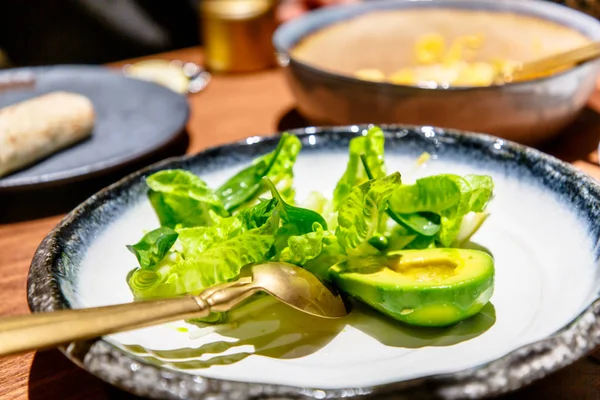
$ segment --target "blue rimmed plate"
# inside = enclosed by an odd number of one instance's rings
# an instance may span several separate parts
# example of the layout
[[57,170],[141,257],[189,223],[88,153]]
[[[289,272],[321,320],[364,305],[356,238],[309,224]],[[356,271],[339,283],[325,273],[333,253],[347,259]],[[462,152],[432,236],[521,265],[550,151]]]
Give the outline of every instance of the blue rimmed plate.
[[[491,174],[496,184],[496,195],[490,207],[491,215],[469,245],[487,248],[496,260],[496,288],[490,304],[478,316],[452,328],[429,330],[407,328],[359,307],[343,320],[329,323],[293,313],[270,301],[259,303],[233,324],[206,330],[180,322],[109,336],[93,342],[75,343],[63,349],[68,357],[102,379],[142,396],[175,399],[276,397],[303,396],[315,398],[346,397],[391,393],[399,395],[450,398],[489,396],[513,390],[571,363],[594,349],[600,342],[600,315],[598,254],[600,186],[568,164],[537,151],[492,137],[426,127],[386,126],[386,160],[389,170],[401,170],[404,181],[442,172]],[[256,157],[275,148],[277,137],[254,137],[242,142],[210,149],[198,155],[166,160],[136,173],[99,192],[68,215],[44,240],[33,259],[29,280],[29,303],[34,312],[105,305],[133,300],[124,278],[136,262],[124,245],[138,241],[142,231],[159,225],[146,198],[145,177],[160,169],[183,168],[194,172],[215,186]],[[314,189],[329,194],[346,167],[348,141],[367,127],[354,126],[333,128],[308,128],[295,131],[305,144],[295,167],[295,183],[299,200]],[[417,157],[427,150],[433,157],[424,165],[416,166]]]

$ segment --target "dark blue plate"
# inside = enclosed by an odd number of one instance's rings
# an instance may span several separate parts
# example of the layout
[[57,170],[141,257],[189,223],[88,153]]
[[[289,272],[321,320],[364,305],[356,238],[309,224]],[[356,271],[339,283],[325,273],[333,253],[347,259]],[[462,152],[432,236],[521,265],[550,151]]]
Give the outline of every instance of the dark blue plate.
[[[89,178],[121,168],[163,148],[173,142],[183,131],[189,115],[189,108],[185,97],[157,84],[125,77],[117,70],[94,66],[55,66],[21,69],[35,73],[36,82],[33,88],[9,90],[0,93],[0,108],[53,91],[67,91],[85,95],[92,101],[96,114],[96,122],[91,138],[54,154],[24,169],[0,179],[0,192],[24,188],[56,185],[67,182]],[[1,72],[10,73],[16,70]]]

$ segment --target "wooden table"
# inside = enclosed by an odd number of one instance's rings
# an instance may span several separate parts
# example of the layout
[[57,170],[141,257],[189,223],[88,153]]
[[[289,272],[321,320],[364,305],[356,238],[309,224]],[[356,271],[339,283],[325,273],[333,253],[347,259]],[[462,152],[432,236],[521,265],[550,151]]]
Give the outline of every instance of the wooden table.
[[[281,73],[277,69],[247,75],[215,77],[206,91],[189,97],[192,113],[188,126],[189,142],[187,152],[194,153],[207,147],[240,139],[248,136],[273,133],[279,130],[302,126],[304,124],[294,111],[294,102]],[[0,359],[0,399],[63,400],[86,400],[131,399],[135,397],[115,389],[76,367],[55,350]],[[26,280],[30,261],[36,248],[45,235],[58,223],[62,214],[0,225],[0,316],[28,312],[26,301]],[[600,89],[590,101],[590,106],[573,125],[557,139],[541,149],[572,163],[589,174],[600,180],[600,170],[596,148],[600,139]],[[588,359],[583,360],[549,377],[505,398],[510,399],[542,398],[547,399],[600,399],[600,364]],[[175,59],[202,63],[203,57],[200,48],[191,48],[160,55],[154,58]]]

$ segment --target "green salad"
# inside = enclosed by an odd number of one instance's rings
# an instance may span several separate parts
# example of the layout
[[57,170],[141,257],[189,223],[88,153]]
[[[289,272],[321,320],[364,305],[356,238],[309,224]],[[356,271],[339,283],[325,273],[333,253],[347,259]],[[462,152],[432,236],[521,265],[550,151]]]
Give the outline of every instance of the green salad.
[[[148,197],[160,221],[160,227],[144,235],[139,242],[128,247],[140,264],[128,274],[127,280],[136,300],[166,298],[198,293],[211,286],[235,279],[244,266],[270,261],[282,261],[301,266],[355,299],[363,302],[393,318],[412,325],[443,326],[458,322],[475,314],[489,301],[493,291],[494,264],[491,256],[484,252],[460,248],[485,221],[487,206],[493,196],[493,182],[490,176],[443,174],[425,177],[410,183],[403,183],[400,172],[388,170],[384,158],[385,137],[381,128],[373,127],[364,135],[351,139],[346,170],[330,193],[313,192],[301,203],[297,202],[294,186],[294,164],[303,146],[298,136],[283,133],[275,150],[258,158],[219,187],[211,188],[198,176],[185,170],[162,170],[147,177]],[[205,322],[223,322],[228,314],[211,315]]]

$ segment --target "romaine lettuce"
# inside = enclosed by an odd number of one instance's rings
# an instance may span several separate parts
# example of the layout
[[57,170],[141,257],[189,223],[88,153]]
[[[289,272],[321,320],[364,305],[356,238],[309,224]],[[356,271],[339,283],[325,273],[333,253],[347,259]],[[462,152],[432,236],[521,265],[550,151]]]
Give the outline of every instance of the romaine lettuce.
[[289,237],[286,247],[281,251],[280,260],[297,265],[304,265],[306,262],[319,256],[322,250],[322,241],[324,236],[327,231],[323,229],[321,225],[315,222],[313,225],[313,230],[306,234]]
[[[409,230],[418,234],[426,236],[434,236],[440,229],[439,216],[432,213],[417,213],[399,214],[388,208],[387,213],[396,223]],[[360,155],[361,160],[366,173],[369,179],[374,179],[374,177],[365,154]]]
[[395,189],[389,201],[390,209],[396,214],[421,213],[425,212],[440,215],[440,228],[436,235],[436,239],[444,247],[451,246],[458,236],[464,216],[470,212],[482,212],[493,195],[493,183],[491,177],[483,175],[468,175],[464,177],[451,174],[442,174],[418,179],[413,185],[401,185]]
[[313,231],[302,235],[289,237],[287,243],[287,247],[281,251],[280,260],[294,264],[303,267],[314,274],[323,281],[329,280],[328,273],[329,268],[346,258],[345,253],[340,245],[336,236],[330,231],[323,229],[321,225],[315,222],[313,226]]
[[397,186],[401,184],[400,174],[396,172],[386,177],[378,179],[371,180],[353,188],[351,192],[340,206],[338,217],[338,226],[336,232],[338,238],[341,246],[348,252],[352,251],[375,235],[379,228],[380,216],[388,208],[388,200]]
[[165,227],[161,227],[148,233],[137,243],[133,245],[128,245],[127,247],[136,257],[142,269],[150,268],[156,265],[162,260],[178,238],[178,233],[172,229]]
[[337,184],[334,190],[333,200],[335,209],[338,210],[346,198],[351,193],[353,187],[365,182],[368,178],[361,164],[360,156],[364,154],[367,163],[374,178],[380,178],[386,176],[386,171],[384,159],[384,153],[385,137],[383,131],[378,127],[373,127],[367,131],[367,135],[354,138],[350,141],[349,150],[349,158],[346,170],[342,177]]
[[263,261],[274,242],[275,234],[279,225],[279,213],[274,211],[263,226],[248,230],[240,229],[239,235],[231,235],[234,217],[225,219],[227,226],[220,230],[214,227],[192,228],[183,229],[180,233],[180,242],[176,243],[172,252],[153,268],[149,269],[136,269],[130,275],[128,281],[136,299],[147,299],[177,296],[187,294],[197,294],[207,287],[225,282],[236,277],[240,272],[242,267],[249,264]]
[[149,189],[148,196],[162,226],[174,228],[178,225],[183,226],[211,226],[214,222],[214,216],[224,216],[228,215],[221,201],[214,191],[207,186],[205,182],[191,172],[180,170],[163,170],[150,175],[146,180]]
[[[295,190],[293,184],[294,175],[293,170],[297,157],[302,148],[302,144],[297,136],[289,134],[285,134],[285,140],[284,145],[278,157],[276,157],[272,167],[268,172],[266,176],[276,187],[282,198],[287,202],[293,204],[295,203]],[[263,191],[267,192],[269,189],[263,186]]]
[[325,229],[327,229],[327,224],[320,214],[311,210],[299,207],[291,206],[285,202],[275,186],[270,180],[266,179],[266,185],[270,188],[273,198],[279,202],[277,206],[280,210],[281,222],[281,226],[277,231],[275,235],[274,253],[272,255],[276,257],[287,245],[288,239],[292,236],[297,236],[306,234],[312,232],[315,222]]

